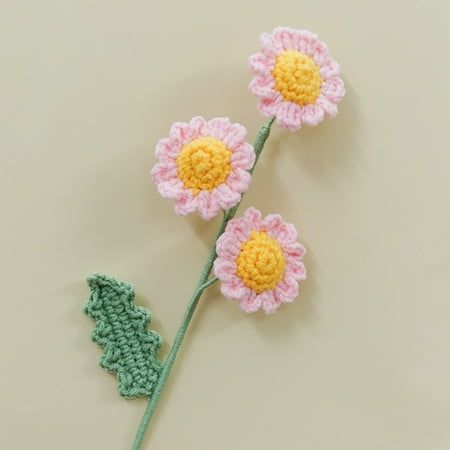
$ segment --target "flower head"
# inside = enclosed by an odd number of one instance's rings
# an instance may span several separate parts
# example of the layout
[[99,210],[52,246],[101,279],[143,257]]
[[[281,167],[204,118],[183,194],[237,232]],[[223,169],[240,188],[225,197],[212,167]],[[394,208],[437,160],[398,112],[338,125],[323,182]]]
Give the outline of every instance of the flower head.
[[161,195],[175,200],[175,213],[185,215],[197,210],[204,220],[208,220],[217,215],[221,209],[229,209],[240,201],[242,193],[246,191],[251,181],[251,176],[249,172],[255,162],[255,153],[253,147],[245,141],[246,135],[246,129],[241,125],[236,123],[232,124],[228,118],[217,118],[207,121],[201,117],[195,117],[188,123],[177,122],[171,127],[169,137],[160,140],[156,147],[157,162],[151,172],[154,181]]
[[340,69],[338,64],[328,56],[327,45],[320,41],[316,35],[308,31],[292,29],[285,27],[276,27],[271,34],[265,33],[261,34],[261,51],[249,57],[249,66],[255,76],[250,83],[250,91],[260,98],[259,107],[261,114],[268,117],[275,116],[278,125],[294,131],[298,130],[302,124],[311,125],[316,125],[322,121],[326,115],[333,117],[337,114],[337,104],[345,94],[344,84],[339,75]]
[[254,208],[248,208],[242,217],[231,220],[216,245],[217,255],[214,265],[214,272],[221,282],[221,291],[227,297],[239,300],[241,308],[247,312],[253,312],[262,308],[267,314],[272,313],[283,303],[293,302],[298,293],[298,281],[306,279],[306,270],[301,260],[306,250],[297,240],[297,232],[294,226],[283,221],[280,215],[272,214],[262,218],[261,213]]

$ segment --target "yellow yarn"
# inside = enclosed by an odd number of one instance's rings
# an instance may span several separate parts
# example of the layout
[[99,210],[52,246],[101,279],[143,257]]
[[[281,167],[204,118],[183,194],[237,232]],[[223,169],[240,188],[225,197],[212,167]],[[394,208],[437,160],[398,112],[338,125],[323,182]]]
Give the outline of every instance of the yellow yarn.
[[273,289],[282,278],[284,274],[285,264],[284,254],[277,241],[271,237],[264,231],[253,231],[249,239],[242,245],[240,253],[237,259],[237,274],[242,280],[245,286],[249,287],[259,294],[265,291]]
[[284,50],[277,58],[272,74],[275,81],[275,87],[281,94],[285,100],[301,105],[305,105],[314,103],[319,95],[323,80],[320,76],[319,68],[312,58],[302,53],[295,50]]
[[225,182],[231,170],[231,151],[227,149],[224,143],[212,137],[202,137],[192,141],[183,147],[176,160],[178,168],[178,176],[183,182],[185,188],[191,189],[195,196],[202,190],[210,191],[219,185]]

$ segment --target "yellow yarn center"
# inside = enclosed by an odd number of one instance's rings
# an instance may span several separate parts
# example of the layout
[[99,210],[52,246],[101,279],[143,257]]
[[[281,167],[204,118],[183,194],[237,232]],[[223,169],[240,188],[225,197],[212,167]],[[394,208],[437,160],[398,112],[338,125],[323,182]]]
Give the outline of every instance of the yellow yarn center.
[[226,147],[224,143],[212,137],[202,137],[192,141],[183,147],[176,160],[178,168],[178,176],[183,182],[185,188],[191,189],[195,196],[202,190],[210,191],[219,185],[225,182],[231,170],[231,151]]
[[237,259],[237,274],[242,280],[245,286],[249,287],[259,294],[272,289],[282,280],[284,274],[285,264],[284,254],[277,241],[271,237],[264,231],[253,231],[249,239],[242,245],[240,253]]
[[275,81],[275,87],[281,94],[285,100],[301,105],[313,104],[319,96],[321,87],[323,81],[320,75],[319,67],[312,58],[302,53],[295,50],[284,50],[277,58],[272,74]]

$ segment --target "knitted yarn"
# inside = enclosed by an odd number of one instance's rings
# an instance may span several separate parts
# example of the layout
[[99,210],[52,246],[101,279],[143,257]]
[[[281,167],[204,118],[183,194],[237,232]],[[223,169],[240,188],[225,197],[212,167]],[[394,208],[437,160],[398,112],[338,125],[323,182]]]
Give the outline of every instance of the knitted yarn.
[[226,297],[239,300],[240,308],[246,312],[254,312],[262,308],[267,315],[275,312],[281,304],[293,302],[298,294],[299,282],[306,279],[306,270],[302,260],[306,250],[298,241],[297,231],[293,225],[283,221],[279,214],[271,214],[263,218],[261,212],[251,206],[245,211],[243,216],[229,221],[224,232],[217,241],[216,246],[217,257],[214,263],[214,274],[221,282],[221,291]]
[[276,117],[276,124],[296,132],[303,124],[313,126],[323,121],[326,116],[334,117],[337,113],[337,105],[345,94],[344,83],[339,75],[340,71],[339,65],[329,56],[326,44],[320,41],[315,34],[305,30],[292,29],[287,27],[277,27],[270,33],[262,33],[261,38],[261,51],[249,57],[249,67],[255,76],[251,81],[249,87],[251,92],[259,97],[259,109],[262,115],[269,117]]
[[105,350],[100,360],[100,364],[104,369],[117,375],[119,393],[126,398],[143,397],[151,396],[163,367],[163,363],[158,359],[158,354],[161,344],[161,338],[156,332],[148,330],[151,317],[150,311],[134,304],[135,292],[131,285],[102,274],[94,274],[87,280],[91,290],[91,294],[85,306],[85,313],[96,322],[92,335],[92,340],[97,343]]
[[160,140],[157,144],[155,153],[158,160],[150,173],[161,195],[174,200],[176,214],[185,215],[197,211],[203,219],[208,220],[214,217],[222,210],[227,210],[238,204],[243,193],[248,189],[251,179],[250,171],[255,161],[255,152],[251,144],[246,142],[246,129],[238,123],[231,123],[228,118],[214,118],[208,121],[199,116],[191,119],[189,123],[178,122],[172,125],[168,137]]

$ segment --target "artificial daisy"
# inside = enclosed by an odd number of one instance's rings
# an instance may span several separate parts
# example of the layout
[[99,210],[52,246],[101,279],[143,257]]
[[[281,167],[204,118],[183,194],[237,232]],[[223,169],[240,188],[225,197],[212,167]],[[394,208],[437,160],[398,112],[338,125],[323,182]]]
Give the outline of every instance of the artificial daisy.
[[254,312],[262,308],[268,314],[272,313],[283,303],[293,302],[298,293],[298,281],[306,279],[306,271],[302,261],[306,249],[297,241],[297,232],[294,226],[283,221],[280,215],[272,214],[263,218],[260,212],[254,208],[248,208],[242,217],[231,220],[216,245],[217,257],[214,264],[214,274],[221,282],[221,291],[226,297],[239,300],[241,308],[247,312]]
[[238,123],[231,123],[228,118],[215,118],[208,121],[201,117],[195,117],[188,123],[177,122],[171,127],[169,137],[160,140],[156,147],[156,156],[158,161],[151,171],[152,176],[160,194],[175,201],[175,213],[183,215],[198,211],[202,218],[208,220],[217,215],[219,211],[231,208],[240,201],[242,193],[246,191],[251,181],[251,176],[248,171],[252,168],[255,160],[255,153],[252,145],[246,142],[246,128]]
[[316,35],[308,31],[292,29],[285,27],[276,27],[271,34],[264,32],[261,36],[261,51],[249,57],[249,66],[255,76],[250,83],[250,91],[260,98],[259,109],[264,116],[271,117],[275,116],[278,125],[296,132],[303,124],[310,125],[317,125],[327,116],[334,117],[337,113],[337,105],[345,93],[343,80],[339,76],[340,70],[339,65],[329,56],[326,44],[320,41]]

